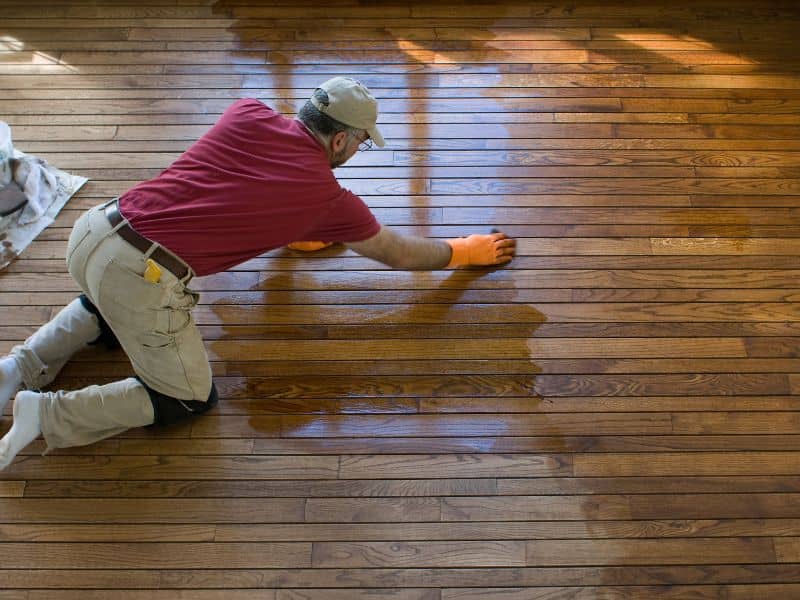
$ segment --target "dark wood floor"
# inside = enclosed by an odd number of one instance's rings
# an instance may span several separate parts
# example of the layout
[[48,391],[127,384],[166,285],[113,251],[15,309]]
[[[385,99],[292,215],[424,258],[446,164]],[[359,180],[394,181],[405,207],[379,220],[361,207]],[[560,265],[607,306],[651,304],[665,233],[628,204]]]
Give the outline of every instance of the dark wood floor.
[[[0,278],[0,351],[5,352],[46,320],[77,293],[62,263],[69,228],[81,211],[158,172],[210,126],[234,98],[253,96],[291,114],[319,82],[338,73],[357,76],[379,96],[388,148],[363,153],[338,176],[365,199],[383,223],[411,232],[444,238],[499,227],[519,239],[520,254],[508,269],[472,272],[397,273],[339,248],[304,257],[281,249],[196,284],[205,294],[197,312],[223,399],[211,416],[164,430],[136,430],[98,444],[41,457],[39,440],[0,477],[0,600],[126,599],[275,600],[791,599],[800,597],[800,16],[796,3],[700,0],[691,2],[287,2],[173,0],[42,2],[5,0],[0,8],[0,118],[9,121],[18,148],[92,179],[57,219]],[[66,368],[56,384],[69,389],[130,374],[124,355],[87,351]]]

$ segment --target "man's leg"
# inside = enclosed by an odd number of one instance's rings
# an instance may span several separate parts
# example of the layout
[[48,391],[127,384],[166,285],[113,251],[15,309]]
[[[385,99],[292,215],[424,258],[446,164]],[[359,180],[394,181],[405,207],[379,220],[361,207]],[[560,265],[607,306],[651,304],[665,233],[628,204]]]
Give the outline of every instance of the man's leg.
[[92,386],[73,392],[19,393],[15,402],[15,426],[0,442],[0,467],[9,463],[18,452],[41,432],[50,448],[88,444],[121,432],[131,427],[172,422],[189,415],[202,413],[216,403],[216,393],[202,339],[190,315],[198,296],[186,289],[184,283],[165,270],[160,282],[153,284],[142,279],[146,256],[115,235],[100,208],[94,208],[82,222],[87,232],[68,260],[69,270],[86,294],[86,308],[97,319],[95,332],[113,330],[139,376],[103,386]]
[[16,396],[13,409],[14,421],[11,429],[0,441],[0,471],[8,466],[20,451],[42,434],[49,449],[90,444],[120,433],[130,428],[151,425],[169,425],[193,415],[203,414],[218,403],[217,389],[212,383],[210,395],[205,401],[181,400],[159,393],[143,384],[138,378],[131,378],[103,385],[92,385],[80,390],[48,392],[21,391]]
[[10,355],[0,360],[0,414],[4,410],[6,405],[10,399],[19,389],[22,385],[22,377],[21,370],[15,358]]
[[122,432],[130,428],[152,424],[154,417],[153,405],[146,389],[136,378],[128,378],[123,380],[103,385],[92,385],[80,390],[47,392],[22,391],[17,394],[14,404],[14,420],[12,428],[0,441],[0,469],[5,468],[22,449],[42,433],[49,448],[66,447],[89,444]]
[[0,360],[0,412],[21,386],[31,389],[42,388],[50,383],[73,354],[87,346],[100,340],[110,341],[113,337],[110,331],[102,327],[94,308],[84,296],[73,301],[59,312],[52,320],[41,327],[22,344],[14,347],[10,355]]
[[[97,340],[101,335],[113,339],[110,329],[98,317],[99,313],[85,295],[66,306],[53,320],[43,326],[22,344],[13,348],[10,355],[0,360],[0,413],[21,385],[31,389],[41,388],[50,383],[74,352]],[[82,289],[86,291],[85,268],[96,247],[106,238],[110,227],[102,216],[101,207],[96,207],[84,214],[76,221],[68,241],[66,259],[69,270]]]

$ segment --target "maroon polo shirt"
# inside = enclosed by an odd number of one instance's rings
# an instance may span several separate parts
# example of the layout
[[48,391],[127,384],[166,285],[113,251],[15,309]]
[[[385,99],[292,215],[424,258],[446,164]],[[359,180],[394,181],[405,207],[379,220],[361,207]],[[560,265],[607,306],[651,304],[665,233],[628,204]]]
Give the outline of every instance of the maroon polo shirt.
[[189,264],[198,276],[220,272],[272,249],[300,240],[343,242],[362,241],[378,233],[380,225],[364,202],[357,196],[340,186],[334,175],[323,147],[299,121],[284,117],[256,99],[242,99],[230,106],[213,127],[158,176],[135,186],[119,197],[120,210],[137,232],[169,249]]

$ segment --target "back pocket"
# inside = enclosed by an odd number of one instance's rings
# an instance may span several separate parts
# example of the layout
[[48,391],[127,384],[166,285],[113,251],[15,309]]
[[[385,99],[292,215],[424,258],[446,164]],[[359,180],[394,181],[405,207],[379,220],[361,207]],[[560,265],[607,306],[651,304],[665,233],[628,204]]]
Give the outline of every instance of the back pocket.
[[112,259],[106,266],[98,288],[97,308],[117,333],[127,337],[149,332],[167,333],[169,329],[169,311],[167,310],[169,297],[169,286],[159,283],[151,283],[145,280],[142,275]]

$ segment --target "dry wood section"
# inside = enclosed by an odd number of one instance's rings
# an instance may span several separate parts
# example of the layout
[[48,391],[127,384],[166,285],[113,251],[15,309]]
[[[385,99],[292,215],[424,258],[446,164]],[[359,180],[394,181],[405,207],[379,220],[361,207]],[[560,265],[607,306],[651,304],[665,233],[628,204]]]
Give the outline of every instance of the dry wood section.
[[[303,257],[281,249],[195,283],[203,295],[197,313],[223,400],[208,417],[162,430],[135,430],[95,445],[42,456],[38,441],[0,479],[0,600],[157,599],[373,600],[770,598],[800,598],[800,93],[799,10],[794,2],[727,0],[546,2],[151,0],[137,2],[10,0],[3,3],[0,27],[0,117],[11,124],[17,147],[92,179],[49,228],[0,277],[0,352],[21,341],[75,295],[62,261],[69,229],[80,212],[157,173],[209,127],[234,98],[255,96],[290,115],[321,80],[341,73],[358,77],[378,95],[388,148],[362,153],[338,173],[343,184],[362,195],[382,222],[407,232],[445,238],[498,227],[519,239],[519,255],[510,267],[493,271],[398,273],[338,248]],[[124,355],[90,351],[70,363],[56,384],[73,388],[130,374]]]

